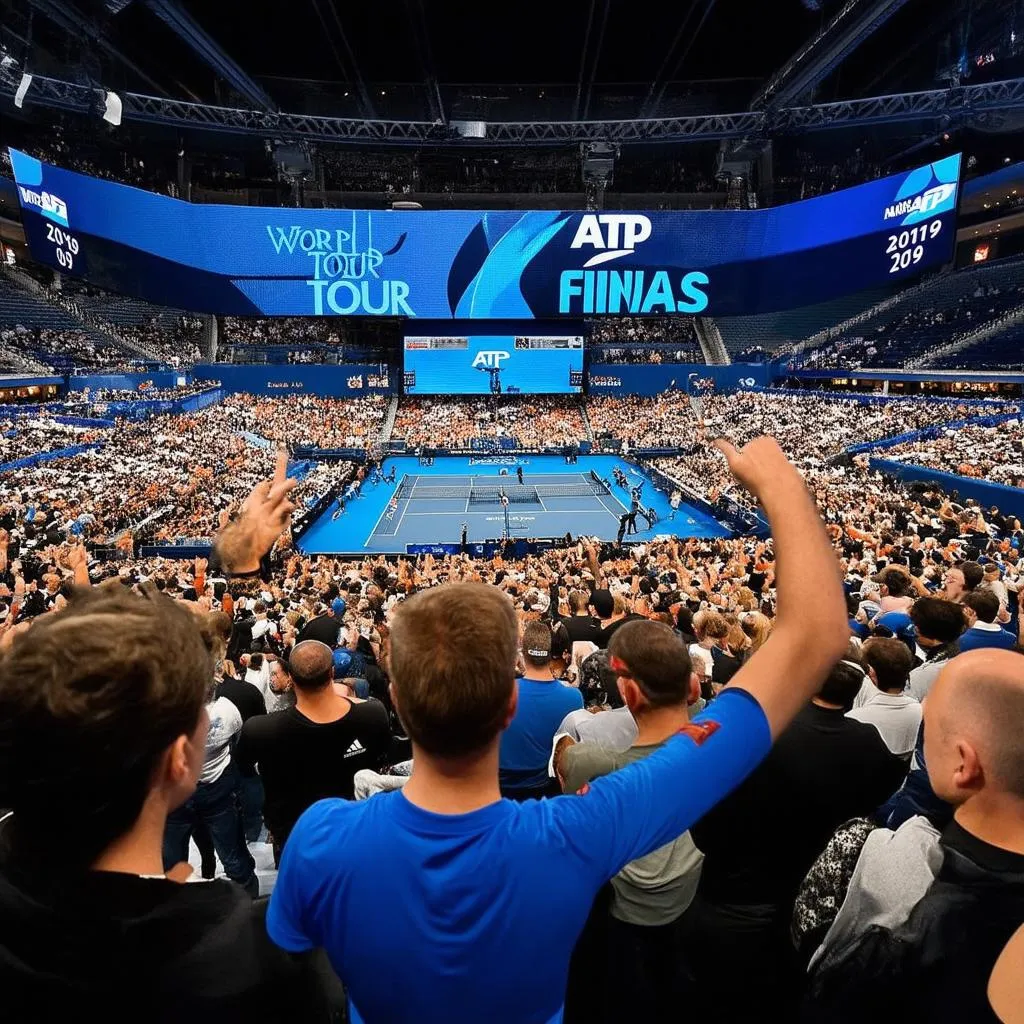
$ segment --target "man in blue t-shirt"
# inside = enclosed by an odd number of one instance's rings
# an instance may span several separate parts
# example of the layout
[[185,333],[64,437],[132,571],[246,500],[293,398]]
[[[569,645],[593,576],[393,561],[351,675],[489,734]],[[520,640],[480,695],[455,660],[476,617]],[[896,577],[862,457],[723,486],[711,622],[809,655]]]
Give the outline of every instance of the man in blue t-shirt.
[[393,619],[390,663],[392,697],[414,747],[414,769],[405,789],[357,803],[332,799],[317,803],[299,818],[284,853],[266,924],[273,941],[294,954],[323,946],[350,996],[353,1022],[474,1024],[560,1021],[571,952],[598,890],[627,864],[677,838],[751,772],[845,651],[849,635],[837,561],[803,480],[771,438],[757,438],[738,452],[724,439],[715,441],[736,477],[761,503],[774,529],[778,615],[772,635],[715,700],[686,730],[645,759],[590,783],[578,796],[520,802],[501,799],[498,778],[500,734],[516,716],[517,619],[506,595],[484,584],[461,583],[430,589],[405,601]]
[[552,631],[545,622],[527,622],[524,627],[521,649],[525,672],[516,682],[517,700],[515,715],[500,738],[499,779],[502,794],[513,799],[524,799],[556,794],[560,791],[556,783],[549,779],[548,768],[553,738],[566,715],[583,707],[583,699],[579,690],[563,685],[551,672]]
[[1000,609],[999,597],[992,590],[982,589],[969,592],[964,597],[962,603],[969,626],[959,639],[960,653],[983,648],[1013,649],[1017,643],[1017,636],[1001,627],[996,620]]

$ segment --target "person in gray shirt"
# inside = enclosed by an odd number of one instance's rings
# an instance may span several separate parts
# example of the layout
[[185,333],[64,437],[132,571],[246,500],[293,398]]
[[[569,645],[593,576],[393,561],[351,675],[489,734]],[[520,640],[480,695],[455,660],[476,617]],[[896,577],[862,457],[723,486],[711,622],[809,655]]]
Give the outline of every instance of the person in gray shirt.
[[967,626],[960,606],[951,601],[936,597],[922,597],[911,607],[910,616],[917,632],[917,644],[924,661],[910,673],[906,692],[922,703],[948,660],[959,654],[958,639]]
[[[607,968],[617,980],[607,994],[614,1004],[611,1019],[659,1021],[670,1008],[677,1011],[692,983],[682,950],[685,912],[696,894],[703,858],[687,831],[671,842],[625,866],[614,879],[608,926]],[[612,637],[608,650],[610,667],[616,672],[618,688],[634,723],[635,741],[625,749],[613,749],[588,740],[577,742],[565,734],[555,744],[554,768],[564,793],[585,793],[591,781],[651,755],[682,730],[701,728],[690,725],[689,704],[697,699],[699,688],[686,648],[670,627],[646,619],[625,623]],[[594,729],[614,738],[627,730],[625,716],[616,710],[590,716]],[[601,730],[602,720],[609,720],[609,727]],[[693,781],[680,779],[680,786]]]

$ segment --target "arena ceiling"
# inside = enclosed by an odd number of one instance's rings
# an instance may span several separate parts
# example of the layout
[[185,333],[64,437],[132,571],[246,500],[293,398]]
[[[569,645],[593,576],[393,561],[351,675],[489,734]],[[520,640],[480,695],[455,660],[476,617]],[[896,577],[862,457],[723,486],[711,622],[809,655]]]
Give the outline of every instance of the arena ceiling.
[[757,103],[765,83],[841,12],[883,13],[815,84],[809,96],[820,101],[932,88],[958,63],[968,80],[976,73],[975,56],[991,51],[1001,61],[1016,54],[1016,29],[1024,36],[1021,0],[684,0],[678,6],[639,0],[524,0],[513,6],[413,0],[358,4],[324,0],[292,0],[287,4],[247,0],[0,0],[1,41],[19,61],[27,57],[38,73],[168,97],[346,117],[566,119],[738,111]]

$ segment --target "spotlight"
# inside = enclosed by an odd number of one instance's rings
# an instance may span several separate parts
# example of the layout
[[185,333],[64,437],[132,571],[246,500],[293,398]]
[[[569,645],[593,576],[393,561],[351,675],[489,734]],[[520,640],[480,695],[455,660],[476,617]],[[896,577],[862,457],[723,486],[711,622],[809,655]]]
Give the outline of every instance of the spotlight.
[[105,95],[105,108],[102,116],[104,120],[112,125],[117,126],[121,125],[123,108],[121,99],[115,92],[107,92]]
[[21,109],[23,105],[25,97],[33,79],[31,74],[24,73],[14,96],[14,103],[15,107]]

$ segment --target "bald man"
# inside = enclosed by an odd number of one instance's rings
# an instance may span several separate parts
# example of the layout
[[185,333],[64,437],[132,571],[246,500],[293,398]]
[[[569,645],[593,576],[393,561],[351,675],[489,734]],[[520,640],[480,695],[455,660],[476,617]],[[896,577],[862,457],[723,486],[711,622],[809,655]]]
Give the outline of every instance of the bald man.
[[813,961],[807,1021],[852,1022],[877,1014],[887,1019],[992,1021],[985,990],[997,958],[1024,918],[1024,660],[1015,652],[985,648],[953,658],[936,681],[924,705],[925,758],[929,779],[936,794],[954,807],[953,819],[940,834],[921,817],[912,818],[895,831],[878,828],[865,841],[842,907]]
[[264,818],[272,837],[276,859],[299,815],[316,801],[329,797],[354,798],[353,778],[362,769],[379,770],[387,753],[391,738],[388,716],[380,701],[351,701],[342,686],[333,684],[334,662],[332,649],[316,639],[297,643],[284,666],[296,697],[295,707],[249,720],[242,730],[235,756],[245,769],[256,765],[265,789]]

